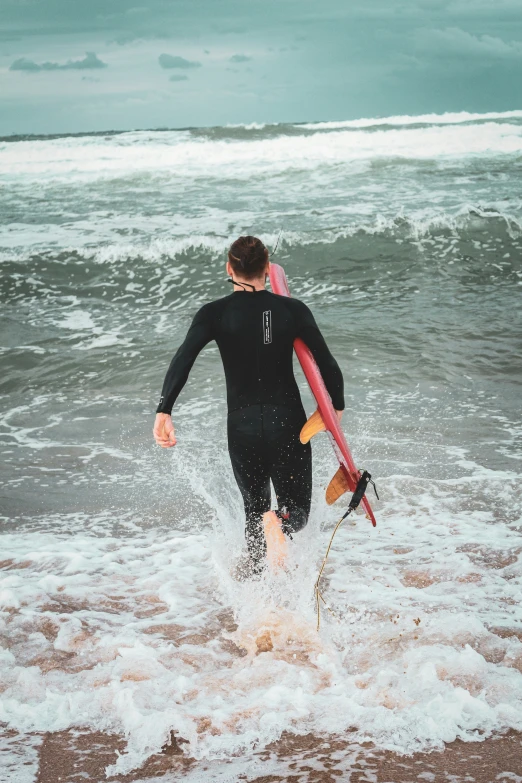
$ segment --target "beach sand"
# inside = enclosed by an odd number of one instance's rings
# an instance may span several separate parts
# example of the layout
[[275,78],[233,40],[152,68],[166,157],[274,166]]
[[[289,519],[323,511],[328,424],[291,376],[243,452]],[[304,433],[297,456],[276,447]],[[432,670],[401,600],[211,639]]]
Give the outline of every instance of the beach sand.
[[[403,756],[347,742],[325,740],[309,735],[298,737],[287,734],[278,742],[251,756],[250,773],[234,772],[234,761],[213,762],[195,761],[184,756],[178,745],[170,745],[160,754],[151,756],[144,766],[130,774],[107,777],[104,769],[113,762],[125,746],[124,738],[104,733],[73,730],[43,734],[38,754],[36,783],[74,783],[87,780],[91,783],[101,783],[107,779],[120,783],[161,780],[168,781],[185,779],[214,780],[219,765],[223,773],[227,766],[230,770],[229,783],[236,780],[251,783],[275,783],[280,780],[295,783],[332,783],[339,780],[354,783],[416,783],[421,780],[430,783],[522,783],[522,736],[514,732],[480,742],[466,743],[458,740],[446,746],[444,751]],[[281,766],[281,774],[273,774],[273,762]],[[270,774],[263,774],[263,768],[270,758]],[[16,733],[8,732],[16,744]],[[20,746],[24,738],[19,737]]]

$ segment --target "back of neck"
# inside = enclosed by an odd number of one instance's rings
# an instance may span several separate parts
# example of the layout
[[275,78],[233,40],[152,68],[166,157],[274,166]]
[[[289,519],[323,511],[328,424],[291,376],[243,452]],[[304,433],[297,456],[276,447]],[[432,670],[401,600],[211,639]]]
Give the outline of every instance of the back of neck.
[[233,284],[234,292],[239,291],[255,292],[265,290],[265,281],[260,279],[245,280],[241,278],[235,277],[230,279]]

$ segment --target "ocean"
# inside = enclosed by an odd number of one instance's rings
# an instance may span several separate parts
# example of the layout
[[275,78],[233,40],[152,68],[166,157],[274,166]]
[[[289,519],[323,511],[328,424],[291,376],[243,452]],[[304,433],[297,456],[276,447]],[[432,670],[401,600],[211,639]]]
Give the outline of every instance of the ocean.
[[[406,116],[350,121],[0,139],[1,383],[0,441],[3,481],[0,527],[0,724],[4,726],[2,783],[35,781],[39,750],[52,737],[113,736],[120,745],[103,767],[113,776],[136,775],[176,735],[187,781],[254,780],[257,775],[339,774],[346,781],[380,752],[404,759],[460,741],[478,749],[488,738],[522,730],[522,623],[521,596],[522,110],[502,113]],[[347,504],[325,505],[324,490],[336,467],[326,435],[314,439],[314,495],[310,523],[291,543],[288,572],[253,583],[235,581],[233,573],[243,542],[243,512],[227,455],[224,375],[215,343],[204,349],[172,414],[179,445],[167,452],[155,446],[151,432],[164,374],[196,311],[204,303],[230,293],[225,274],[226,249],[240,234],[255,234],[272,249],[282,228],[276,259],[285,269],[292,294],[310,305],[345,378],[347,408],[342,423],[358,466],[370,470],[377,483],[376,530],[360,515],[338,532],[322,583],[327,606],[317,633],[312,586],[334,526]],[[274,649],[260,653],[255,642],[260,633],[270,633]],[[295,366],[307,411],[314,410],[306,382]]]

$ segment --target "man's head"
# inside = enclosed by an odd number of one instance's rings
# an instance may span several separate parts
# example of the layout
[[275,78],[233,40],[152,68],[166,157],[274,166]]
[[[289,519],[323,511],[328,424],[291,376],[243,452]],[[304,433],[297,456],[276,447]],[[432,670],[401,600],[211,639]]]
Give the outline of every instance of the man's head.
[[245,280],[252,280],[263,279],[268,270],[269,255],[267,249],[262,242],[258,238],[251,236],[241,236],[232,244],[229,250],[228,255],[227,271],[230,276],[239,278]]

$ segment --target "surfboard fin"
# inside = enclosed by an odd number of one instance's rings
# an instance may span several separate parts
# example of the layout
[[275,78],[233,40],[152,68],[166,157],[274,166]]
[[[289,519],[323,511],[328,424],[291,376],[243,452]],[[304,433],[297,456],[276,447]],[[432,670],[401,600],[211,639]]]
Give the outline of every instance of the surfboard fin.
[[309,442],[313,436],[320,432],[325,431],[326,428],[320,412],[319,412],[318,408],[309,418],[303,427],[300,433],[300,439],[301,443],[305,444]]
[[350,489],[349,485],[342,467],[339,468],[330,482],[326,490],[326,501],[328,505],[332,505],[340,497]]

